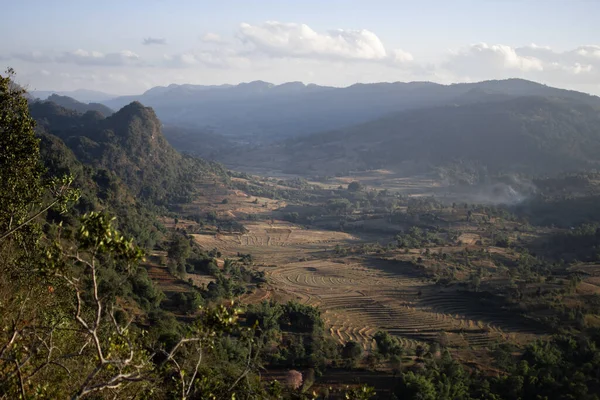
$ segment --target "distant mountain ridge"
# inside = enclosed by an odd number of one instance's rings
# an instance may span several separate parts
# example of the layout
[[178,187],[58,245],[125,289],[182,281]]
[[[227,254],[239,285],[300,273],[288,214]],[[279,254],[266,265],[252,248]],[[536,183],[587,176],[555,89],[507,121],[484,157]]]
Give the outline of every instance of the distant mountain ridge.
[[105,117],[109,116],[115,112],[106,106],[102,104],[93,102],[88,104],[80,102],[70,97],[66,96],[62,96],[55,94],[53,94],[44,101],[49,101],[54,103],[62,107],[76,111],[83,114],[89,111],[95,111],[99,113]]
[[71,91],[45,91],[35,90],[28,93],[32,96],[44,100],[54,94],[61,96],[67,96],[72,98],[80,102],[86,103],[95,102],[100,102],[109,100],[118,96],[106,93],[99,91],[84,89],[78,89]]
[[501,80],[445,85],[429,82],[355,84],[344,88],[310,85],[294,82],[277,85],[262,81],[257,81],[235,85],[204,86],[198,85],[173,85],[153,88],[141,95],[120,97],[102,103],[116,109],[132,101],[139,101],[153,108],[161,120],[166,124],[197,128],[208,128],[216,133],[234,137],[239,140],[256,143],[276,141],[317,132],[338,129],[373,120],[394,112],[454,104],[472,104],[516,98],[522,96],[539,96],[564,98],[588,104],[600,105],[600,98],[575,91],[559,89],[520,79]]

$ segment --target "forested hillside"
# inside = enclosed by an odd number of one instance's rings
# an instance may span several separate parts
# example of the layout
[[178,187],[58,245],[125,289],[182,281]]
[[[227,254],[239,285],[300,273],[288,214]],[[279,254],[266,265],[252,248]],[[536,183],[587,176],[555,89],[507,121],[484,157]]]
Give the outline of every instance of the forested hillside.
[[226,179],[225,171],[218,165],[180,154],[171,147],[162,134],[161,124],[152,109],[144,107],[140,102],[133,102],[107,118],[103,117],[95,111],[89,111],[83,114],[63,108],[52,102],[35,102],[30,105],[31,113],[38,123],[38,129],[43,130],[62,139],[81,162],[114,172],[129,187],[135,196],[163,204],[169,201],[179,201],[192,195],[195,190],[195,185],[204,180],[216,181]]
[[[269,396],[260,386],[255,374],[257,366],[246,361],[253,351],[252,330],[237,323],[239,311],[235,306],[224,307],[213,304],[200,315],[197,308],[205,301],[200,291],[187,283],[184,299],[190,299],[194,322],[184,324],[165,308],[166,295],[150,279],[145,265],[155,249],[169,248],[169,257],[179,244],[191,246],[183,235],[170,236],[158,219],[176,199],[169,193],[153,190],[165,182],[136,177],[135,170],[141,167],[158,170],[172,180],[167,188],[177,191],[177,196],[193,194],[190,187],[198,179],[222,180],[221,169],[204,162],[183,157],[170,148],[162,136],[152,111],[136,103],[107,121],[92,112],[81,115],[48,102],[32,104],[31,109],[38,122],[31,118],[25,93],[12,83],[10,74],[0,79],[0,291],[0,398],[182,398],[265,398]],[[193,254],[203,266],[213,259],[195,248]],[[223,345],[240,353],[224,357]]]
[[[293,303],[264,306],[275,311],[278,322],[268,321],[268,332],[242,318],[242,309],[233,301],[247,290],[248,285],[264,282],[264,275],[248,266],[248,255],[228,260],[222,270],[216,267],[218,250],[207,252],[192,243],[184,230],[167,231],[161,221],[182,203],[198,195],[198,188],[226,186],[228,177],[220,166],[176,153],[165,140],[153,111],[135,102],[106,119],[92,111],[81,114],[48,102],[28,104],[25,92],[11,82],[11,71],[0,80],[0,294],[0,397],[9,398],[256,399],[276,399],[296,393],[298,386],[283,386],[277,381],[262,383],[259,373],[267,361],[279,366],[321,368],[339,352],[326,333],[317,308]],[[183,279],[188,271],[210,271],[214,279],[209,286],[198,287]],[[150,276],[157,269],[166,271],[178,291],[163,291]],[[276,356],[271,339],[283,335],[295,343],[295,351],[290,352],[283,344]],[[253,312],[261,321],[265,314],[258,307]],[[357,399],[350,391],[339,391]]]
[[163,133],[169,144],[182,153],[196,155],[205,159],[213,160],[219,162],[223,160],[224,156],[230,152],[239,145],[227,137],[219,134],[207,129],[184,127],[172,125],[166,125],[162,127]]

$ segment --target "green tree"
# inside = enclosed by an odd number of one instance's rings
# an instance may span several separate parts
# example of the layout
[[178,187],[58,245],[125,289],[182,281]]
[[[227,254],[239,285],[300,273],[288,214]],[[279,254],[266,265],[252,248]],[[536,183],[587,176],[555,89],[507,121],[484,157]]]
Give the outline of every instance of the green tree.
[[395,391],[395,393],[399,398],[409,400],[437,400],[438,398],[434,383],[432,382],[425,376],[417,374],[411,371],[402,375],[400,383],[398,387]]
[[346,367],[349,368],[355,367],[360,360],[363,354],[363,350],[362,346],[358,343],[354,341],[346,342],[342,350],[342,356],[346,362]]
[[362,190],[363,189],[363,185],[359,182],[357,181],[353,181],[348,184],[348,191],[354,192],[358,192]]
[[14,71],[9,69],[6,76],[0,76],[0,219],[0,230],[3,238],[8,233],[25,222],[36,207],[40,204],[42,192],[41,169],[39,157],[39,141],[34,132],[35,122],[29,113],[25,91],[14,83]]
[[376,395],[375,389],[373,387],[366,385],[360,385],[362,386],[347,390],[344,396],[345,400],[368,400],[372,398]]
[[343,198],[345,199],[333,199],[329,200],[327,204],[327,208],[328,210],[337,214],[345,214],[351,210],[352,206],[351,202],[347,199]]
[[184,266],[187,260],[191,254],[191,246],[188,238],[183,235],[179,234],[175,234],[172,239],[169,245],[167,254],[169,258],[175,262],[179,266]]
[[386,331],[378,331],[373,337],[377,345],[377,351],[383,356],[387,358],[394,355],[398,356],[402,356],[403,352],[403,349],[396,337],[392,336]]

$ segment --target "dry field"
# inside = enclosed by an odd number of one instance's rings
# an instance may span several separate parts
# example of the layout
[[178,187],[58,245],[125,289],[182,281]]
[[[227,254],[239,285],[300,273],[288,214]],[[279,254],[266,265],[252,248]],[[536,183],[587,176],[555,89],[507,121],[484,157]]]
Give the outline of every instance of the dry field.
[[292,224],[280,221],[272,221],[275,223],[263,222],[254,222],[245,224],[247,232],[243,234],[235,233],[199,234],[192,235],[199,245],[206,250],[217,248],[225,255],[234,256],[238,253],[251,254],[260,263],[267,265],[286,263],[306,258],[313,258],[324,252],[333,248],[336,244],[343,243],[350,244],[359,240],[348,233],[310,229],[304,229]]
[[382,190],[385,189],[396,191],[405,194],[416,196],[430,195],[434,192],[443,187],[440,182],[429,177],[408,177],[385,170],[375,170],[366,172],[353,174],[352,176],[346,177],[335,178],[335,182],[344,185],[346,185],[353,181],[357,181],[364,185],[374,189]]
[[[325,182],[317,181],[313,180],[308,177],[296,174],[288,174],[268,169],[260,168],[243,168],[244,172],[250,172],[259,176],[268,176],[267,181],[273,186],[288,189],[287,187],[282,187],[273,183],[282,180],[286,180],[298,178],[306,179],[309,184],[325,189],[337,189],[340,185],[346,187],[350,182],[357,181],[368,187],[379,190],[387,189],[408,195],[417,196],[425,196],[435,194],[443,194],[446,186],[437,179],[434,179],[430,176],[413,176],[409,177],[389,170],[374,170],[362,172],[353,172],[350,176],[334,177],[330,178]],[[242,181],[244,179],[234,178],[232,180]]]
[[309,183],[325,189],[337,189],[340,185],[345,188],[350,182],[357,181],[363,185],[373,189],[381,190],[385,189],[412,196],[427,196],[442,191],[444,187],[438,180],[434,180],[427,176],[415,177],[409,177],[387,170],[375,170],[371,171],[354,173],[350,176],[339,177],[331,178],[327,183],[310,181]]
[[144,265],[147,271],[149,277],[165,295],[166,297],[163,304],[166,308],[171,310],[176,317],[185,320],[190,320],[192,316],[182,314],[172,302],[173,295],[177,293],[190,292],[190,284],[179,279],[170,274],[167,267],[163,265],[160,261],[166,254],[166,252],[158,251],[154,251],[148,258]]
[[582,282],[578,285],[577,292],[581,294],[588,295],[596,295],[600,294],[600,265],[592,263],[593,264],[581,264],[572,268],[572,271],[582,274]]
[[[256,214],[270,215],[272,211],[285,207],[288,204],[282,200],[274,200],[269,198],[250,195],[240,190],[230,189],[223,187],[216,186],[205,188],[201,191],[202,194],[194,201],[182,207],[182,212],[187,215],[194,214],[199,214],[203,215],[209,212],[214,212],[219,218],[243,220],[249,215]],[[244,181],[243,179],[235,178],[231,179],[235,181]]]
[[467,294],[453,290],[443,291],[429,283],[407,263],[374,259],[347,258],[339,260],[308,261],[292,263],[269,270],[268,275],[272,284],[280,290],[294,294],[304,303],[319,306],[332,335],[341,343],[353,340],[362,344],[365,350],[370,350],[373,344],[372,337],[377,330],[384,329],[399,337],[407,348],[415,348],[419,343],[435,340],[442,340],[452,347],[482,348],[491,346],[498,341],[509,339],[525,340],[534,336],[535,330],[517,317],[493,308],[489,305],[479,304]]
[[[390,258],[363,256],[338,257],[333,250],[337,246],[347,247],[363,243],[367,236],[363,233],[360,238],[348,233],[317,228],[307,229],[291,223],[271,219],[276,211],[287,206],[286,202],[250,196],[241,191],[222,188],[206,189],[198,200],[186,206],[185,212],[190,214],[214,212],[221,218],[244,221],[245,232],[217,233],[215,228],[205,226],[204,233],[192,235],[198,245],[207,251],[217,248],[225,257],[234,257],[240,254],[251,254],[257,267],[265,272],[269,283],[256,288],[241,299],[248,304],[267,300],[286,301],[291,299],[319,307],[332,337],[341,343],[351,340],[359,342],[367,352],[374,347],[373,334],[383,328],[398,337],[405,347],[413,349],[423,343],[437,340],[459,352],[476,352],[491,347],[500,341],[527,342],[539,336],[539,331],[527,320],[502,309],[491,301],[482,300],[474,293],[436,286],[410,263]],[[333,178],[326,183],[310,182],[321,187],[336,188],[356,180],[371,188],[388,189],[413,196],[429,195],[446,190],[441,184],[428,178],[406,178],[387,171],[373,171],[347,177]],[[476,247],[482,236],[471,224],[457,220],[452,223],[454,228],[462,233],[459,238],[461,245],[436,249],[448,253]],[[378,228],[379,235],[397,231],[397,226],[392,226],[384,219],[358,221],[365,228]],[[266,220],[248,222],[248,215],[262,214]],[[208,284],[206,277],[197,277],[196,285]],[[157,276],[166,287],[176,283]],[[190,221],[180,220],[177,227],[185,227]],[[418,255],[417,249],[404,256],[411,257]],[[386,235],[372,239],[375,241],[389,239]],[[491,252],[504,252],[504,249],[492,248]],[[271,179],[268,183],[277,186],[277,179]]]
[[351,340],[358,341],[367,352],[373,348],[373,334],[381,328],[397,336],[407,348],[414,348],[421,343],[440,339],[449,346],[457,349],[487,348],[502,340],[523,342],[533,339],[536,333],[526,321],[471,297],[468,293],[436,287],[406,262],[365,257],[336,258],[332,250],[337,244],[346,245],[359,242],[357,238],[342,232],[302,229],[290,223],[276,221],[272,224],[263,222],[247,224],[248,234],[233,234],[193,235],[197,243],[206,250],[217,248],[226,256],[234,256],[239,253],[250,253],[265,272],[270,284],[245,297],[243,301],[253,303],[269,299],[283,300],[294,299],[320,308],[331,335],[341,343]]
[[159,288],[169,297],[172,293],[185,292],[189,290],[189,286],[177,278],[170,274],[166,266],[162,265],[160,259],[166,256],[166,252],[160,251],[154,251],[148,258],[147,262],[143,264],[147,270],[149,278],[156,282]]

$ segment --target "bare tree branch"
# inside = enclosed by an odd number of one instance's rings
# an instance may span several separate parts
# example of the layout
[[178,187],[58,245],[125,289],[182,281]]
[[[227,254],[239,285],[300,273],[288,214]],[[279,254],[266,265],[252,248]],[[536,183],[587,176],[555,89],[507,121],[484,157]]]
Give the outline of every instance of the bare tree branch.
[[16,366],[17,373],[19,380],[19,384],[22,398],[25,399],[27,398],[26,395],[24,383],[23,378],[21,372],[21,368],[18,361],[16,360],[14,360],[14,362]]

